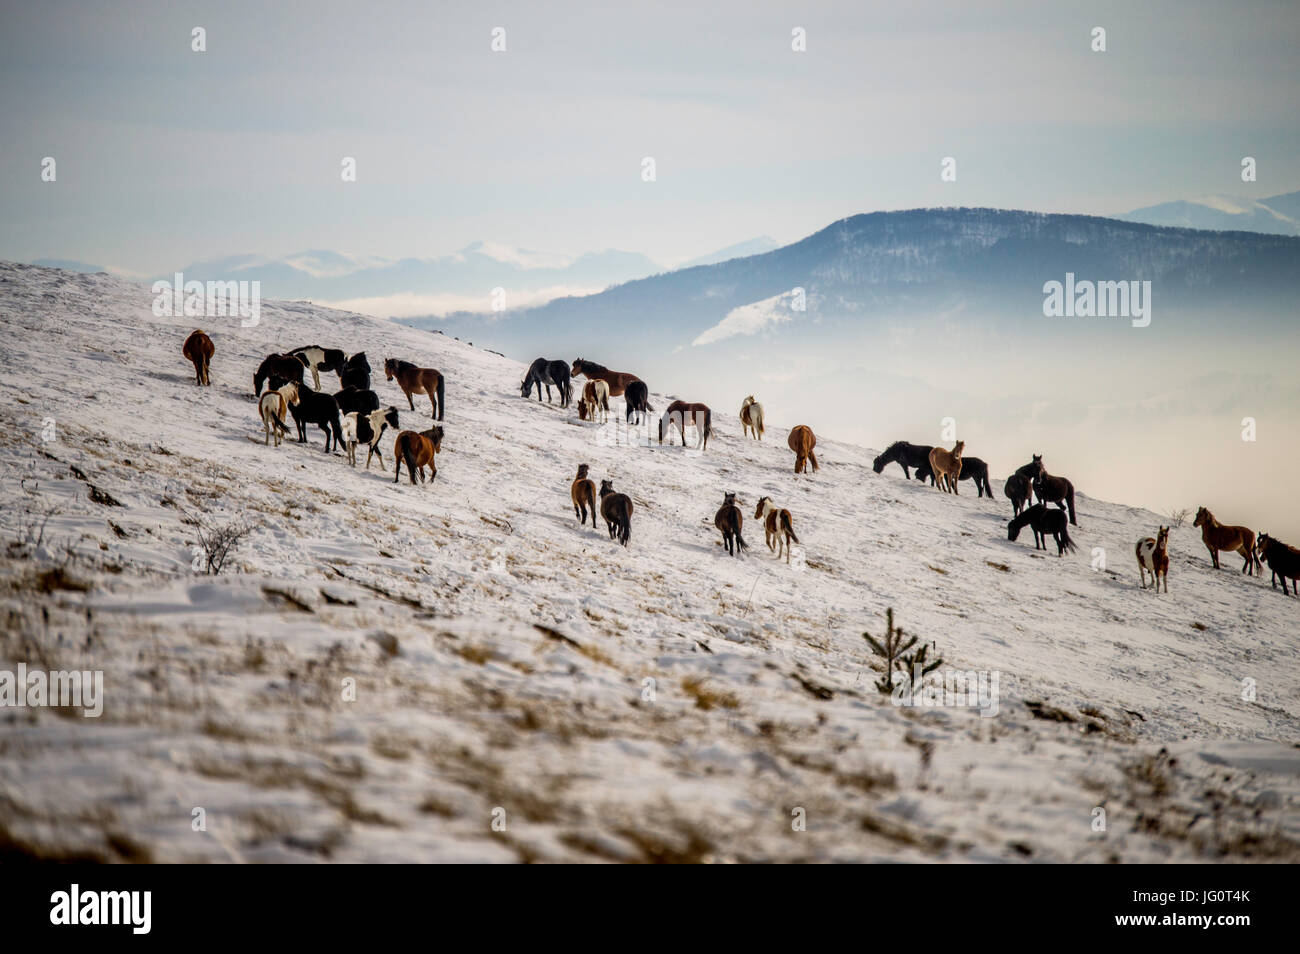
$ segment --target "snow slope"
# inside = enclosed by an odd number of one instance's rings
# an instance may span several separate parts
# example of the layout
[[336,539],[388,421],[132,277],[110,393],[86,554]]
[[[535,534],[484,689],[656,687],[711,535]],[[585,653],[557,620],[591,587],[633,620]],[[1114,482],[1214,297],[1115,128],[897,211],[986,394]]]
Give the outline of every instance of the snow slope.
[[[172,861],[1295,860],[1300,857],[1300,677],[1294,653],[1300,607],[1259,580],[1213,570],[1191,526],[1173,530],[1169,595],[1139,590],[1131,547],[1159,524],[1156,514],[1079,496],[1078,554],[1061,559],[1006,540],[1007,500],[940,494],[898,472],[872,473],[873,450],[820,440],[821,473],[794,476],[781,408],[769,407],[765,442],[742,441],[735,408],[716,408],[717,436],[703,456],[674,447],[615,446],[572,412],[519,398],[521,364],[440,335],[298,303],[263,303],[261,324],[153,317],[149,289],[111,277],[0,263],[3,638],[0,667],[103,670],[107,695],[101,719],[62,709],[0,710],[0,856]],[[448,374],[446,436],[433,485],[393,484],[391,452],[369,472],[324,453],[317,428],[309,445],[262,446],[250,375],[264,353],[316,342],[437,367]],[[999,672],[998,711],[897,707],[871,687],[878,675],[861,632],[882,633],[885,608],[957,668]],[[573,519],[567,488],[580,461],[636,502],[629,549]],[[193,571],[194,520],[254,525],[220,576]],[[764,493],[791,510],[807,558],[800,568],[769,555],[752,508]],[[728,559],[711,521],[726,489],[741,494],[750,551]],[[197,389],[179,347],[196,324],[215,339],[211,389]],[[379,372],[374,386],[408,426],[427,427],[428,402],[412,411]],[[609,366],[636,370],[636,354],[594,354]],[[1093,547],[1105,548],[1107,569],[1093,569]],[[996,474],[1023,461],[993,461]]]

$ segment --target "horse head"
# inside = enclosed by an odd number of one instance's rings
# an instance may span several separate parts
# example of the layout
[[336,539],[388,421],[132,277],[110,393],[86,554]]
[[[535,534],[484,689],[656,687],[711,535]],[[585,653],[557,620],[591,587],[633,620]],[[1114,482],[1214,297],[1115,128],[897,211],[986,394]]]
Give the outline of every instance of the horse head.
[[1015,519],[1008,523],[1008,541],[1016,541],[1020,530],[1020,526]]
[[387,381],[392,381],[396,373],[396,361],[391,358],[385,358],[384,369]]
[[572,377],[582,373],[582,366],[586,363],[584,359],[578,358],[573,361],[570,373]]
[[1199,527],[1207,523],[1211,516],[1210,512],[1203,506],[1198,508],[1198,510],[1194,522],[1194,527]]
[[526,378],[521,381],[520,390],[521,388],[521,397],[527,398],[531,389],[531,384],[529,378]]
[[606,495],[614,492],[612,485],[612,480],[608,479],[601,480],[600,492],[600,496],[604,497]]
[[873,461],[873,471],[878,474],[882,472],[885,465],[884,456],[883,454],[875,457]]
[[759,499],[755,513],[753,518],[758,519],[762,517],[764,513],[765,505],[770,501],[771,497],[764,496]]

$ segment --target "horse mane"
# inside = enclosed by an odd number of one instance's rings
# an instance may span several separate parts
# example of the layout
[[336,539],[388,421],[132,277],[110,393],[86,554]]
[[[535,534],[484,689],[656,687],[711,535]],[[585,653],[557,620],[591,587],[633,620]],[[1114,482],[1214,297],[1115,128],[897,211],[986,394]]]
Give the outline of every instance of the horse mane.
[[882,456],[886,455],[897,450],[913,446],[907,441],[903,440],[899,440],[892,443],[882,452]]

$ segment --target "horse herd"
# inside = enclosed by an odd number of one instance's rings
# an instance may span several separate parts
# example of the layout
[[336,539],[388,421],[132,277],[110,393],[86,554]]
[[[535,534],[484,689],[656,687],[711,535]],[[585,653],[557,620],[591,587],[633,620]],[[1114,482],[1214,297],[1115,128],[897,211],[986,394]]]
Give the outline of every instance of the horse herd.
[[[364,352],[348,354],[341,350],[311,345],[265,356],[252,377],[266,444],[278,446],[289,432],[286,417],[293,417],[299,443],[307,443],[307,425],[316,424],[325,435],[325,451],[343,452],[354,467],[359,446],[367,446],[366,470],[374,457],[384,469],[381,440],[389,430],[397,432],[392,447],[396,484],[405,462],[411,484],[436,479],[435,455],[441,452],[444,429],[439,423],[424,431],[400,430],[397,407],[384,407],[371,385],[371,369]],[[552,387],[563,409],[572,406],[574,378],[587,378],[577,405],[579,420],[607,422],[610,397],[624,397],[626,424],[644,425],[655,410],[648,402],[649,388],[635,373],[614,371],[582,357],[568,363],[539,357],[532,363],[520,385],[521,397],[552,401]],[[1007,539],[1015,542],[1025,525],[1033,531],[1036,549],[1047,549],[1048,536],[1056,542],[1058,557],[1076,549],[1067,527],[1078,525],[1073,482],[1048,472],[1039,454],[1006,479],[1004,491],[1013,508]],[[1243,573],[1261,573],[1265,561],[1287,595],[1300,595],[1300,550],[1243,527],[1222,524],[1203,506],[1194,519],[1216,570],[1221,550],[1244,556]],[[952,449],[896,441],[872,461],[877,475],[890,463],[898,463],[907,479],[915,478],[943,491],[958,495],[960,482],[973,479],[979,497],[994,497],[985,461],[964,454],[964,441],[956,441]],[[634,503],[604,478],[598,494],[587,464],[581,464],[570,490],[576,518],[597,528],[598,511],[612,540],[628,546]],[[384,362],[385,379],[398,385],[414,412],[414,395],[427,395],[433,420],[444,420],[446,380],[440,371],[389,357]],[[713,411],[704,403],[673,400],[657,423],[659,444],[676,433],[685,448],[687,426],[696,429],[696,450],[705,451],[713,434]],[[790,563],[790,543],[798,544],[791,513],[765,496],[759,500],[753,518],[763,522],[768,549]],[[1149,572],[1155,592],[1167,587],[1169,528],[1161,526],[1156,537],[1142,538],[1134,547],[1143,589]],[[734,493],[726,493],[714,521],[728,555],[740,555],[748,546],[743,537],[743,518]],[[214,344],[202,330],[196,330],[183,342],[182,355],[194,365],[196,385],[209,386]],[[814,431],[802,424],[791,428],[786,442],[795,456],[794,473],[819,472]],[[761,442],[765,433],[763,406],[751,395],[744,398],[739,415],[744,436]],[[337,373],[341,390],[331,394],[321,390],[320,372]]]

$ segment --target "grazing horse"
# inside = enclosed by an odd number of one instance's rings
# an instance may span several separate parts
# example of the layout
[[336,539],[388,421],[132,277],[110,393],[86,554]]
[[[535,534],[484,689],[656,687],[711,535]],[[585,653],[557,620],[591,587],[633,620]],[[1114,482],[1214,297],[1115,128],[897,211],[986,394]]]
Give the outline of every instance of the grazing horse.
[[739,416],[742,423],[743,436],[749,436],[751,430],[756,440],[761,441],[764,433],[764,414],[763,407],[752,395],[746,397],[742,405]]
[[300,443],[307,443],[306,428],[309,423],[316,423],[325,434],[325,449],[327,453],[331,451],[331,436],[334,441],[334,452],[342,450],[342,433],[339,406],[333,395],[315,391],[301,384],[298,388],[298,403],[289,407],[296,424]]
[[929,455],[929,462],[936,484],[940,489],[955,494],[959,493],[958,487],[962,466],[962,453],[964,446],[964,441],[957,441],[952,451],[939,447],[932,448]]
[[741,534],[743,523],[743,516],[736,503],[736,493],[726,493],[723,504],[715,516],[715,527],[722,533],[724,546],[729,555],[738,556],[740,552],[748,547]]
[[605,519],[610,538],[616,539],[626,548],[630,537],[630,524],[634,506],[628,496],[614,491],[611,480],[602,480],[599,494],[601,516]]
[[764,521],[765,536],[768,547],[775,552],[777,559],[780,559],[783,545],[786,556],[786,563],[790,564],[790,542],[797,544],[800,542],[793,530],[791,513],[787,510],[775,508],[770,497],[764,496],[758,502],[754,517]]
[[319,377],[321,371],[333,371],[339,373],[340,377],[346,360],[346,355],[342,350],[325,348],[318,345],[311,345],[294,349],[288,353],[302,360],[312,375],[314,389],[319,391],[321,387]]
[[1041,503],[1055,503],[1064,511],[1068,503],[1069,523],[1077,526],[1077,520],[1074,497],[1074,486],[1067,478],[1053,476],[1047,473],[1041,461],[1041,457],[1036,457],[1039,469],[1038,475],[1033,479],[1033,489]]
[[354,387],[362,392],[371,389],[371,368],[364,352],[359,352],[348,357],[339,373],[341,388]]
[[1254,553],[1255,541],[1255,534],[1246,527],[1220,524],[1211,512],[1203,506],[1198,509],[1193,526],[1202,528],[1202,538],[1205,545],[1210,552],[1215,570],[1220,569],[1218,551],[1223,550],[1237,552],[1245,557],[1242,573],[1254,574],[1257,566],[1262,576],[1262,564]]
[[890,463],[896,463],[901,466],[907,479],[912,479],[908,467],[917,468],[917,479],[926,479],[932,476],[929,461],[929,455],[933,447],[929,445],[917,445],[904,441],[896,441],[873,460],[873,471],[878,474]]
[[395,441],[393,453],[396,461],[394,484],[399,482],[402,463],[406,462],[411,484],[415,486],[417,473],[421,483],[425,482],[424,469],[427,465],[430,469],[429,483],[436,479],[435,454],[441,451],[441,443],[444,432],[442,426],[435,426],[430,429],[420,432],[405,430],[401,431]]
[[[642,381],[637,379],[627,383],[624,394],[626,423],[631,424],[635,413],[637,426],[644,422],[648,413],[655,409],[648,403],[648,386]],[[611,395],[615,395],[614,386],[609,385]]]
[[366,414],[380,407],[380,401],[376,391],[365,389],[359,389],[354,386],[347,386],[334,394],[342,414],[357,413]]
[[395,377],[399,386],[408,398],[410,409],[414,410],[412,394],[425,394],[429,396],[431,407],[431,419],[442,420],[445,408],[445,377],[437,370],[418,367],[402,360],[387,358],[385,362],[385,370],[386,380],[392,381]]
[[187,338],[183,344],[182,353],[184,357],[193,363],[196,376],[196,384],[202,386],[210,386],[209,367],[211,359],[215,351],[213,343],[203,330],[197,328]]
[[807,472],[807,467],[810,461],[814,472],[820,469],[814,451],[816,439],[812,429],[805,425],[796,425],[789,433],[787,441],[789,447],[796,455],[794,470],[796,474]]
[[372,457],[378,457],[381,469],[384,467],[380,445],[380,440],[386,430],[390,428],[395,430],[399,427],[398,412],[394,406],[383,410],[375,409],[368,413],[354,412],[344,414],[341,418],[346,447],[350,464],[355,465],[355,449],[358,444],[366,444],[368,448],[366,467],[368,471]]
[[1169,562],[1167,549],[1169,527],[1159,526],[1157,538],[1147,537],[1139,540],[1135,547],[1135,554],[1139,567],[1142,588],[1146,589],[1145,576],[1147,571],[1151,571],[1155,593],[1160,592],[1160,579],[1164,577],[1164,592],[1168,593],[1167,576]]
[[1013,541],[1017,540],[1020,530],[1027,524],[1031,526],[1034,534],[1036,549],[1046,549],[1046,537],[1049,533],[1054,537],[1058,547],[1058,556],[1062,556],[1066,550],[1075,551],[1075,546],[1069,537],[1065,513],[1060,510],[1053,510],[1040,503],[1027,508],[1008,523],[1008,540]]
[[609,402],[609,386],[605,381],[597,379],[586,381],[579,404],[579,416],[581,420],[598,421],[605,424],[608,420]]
[[622,396],[630,383],[641,380],[637,375],[627,372],[616,372],[594,362],[579,358],[574,360],[571,370],[571,377],[582,375],[590,379],[599,379],[605,381],[609,386],[609,393],[611,397]]
[[1013,505],[1013,515],[1018,516],[1023,508],[1029,506],[1033,499],[1032,480],[1026,475],[1017,472],[1007,478],[1004,488],[1004,492]]
[[712,436],[711,417],[711,410],[707,405],[700,403],[692,403],[676,400],[669,405],[661,418],[659,425],[659,444],[663,444],[666,429],[671,434],[671,430],[674,425],[679,429],[683,448],[685,445],[685,432],[688,419],[697,432],[697,440],[696,449],[706,450],[709,437]]
[[571,499],[574,507],[575,515],[584,527],[589,512],[594,530],[597,526],[596,492],[594,482],[588,478],[588,465],[584,463],[579,465],[576,478],[571,485]]
[[275,353],[265,356],[254,375],[254,390],[255,396],[260,396],[263,383],[270,378],[279,378],[286,382],[290,381],[302,384],[304,371],[306,366],[302,360],[292,355]]
[[264,425],[265,443],[269,444],[273,435],[275,446],[279,447],[283,436],[289,433],[285,421],[289,407],[298,403],[298,384],[290,383],[278,389],[270,389],[259,398],[259,412]]
[[551,387],[555,386],[559,392],[561,408],[568,407],[571,401],[571,376],[569,367],[563,360],[550,360],[543,358],[537,358],[531,364],[525,377],[521,383],[521,396],[528,399],[535,385],[539,403],[543,384],[546,388],[547,403],[551,403]]
[[1288,577],[1292,582],[1290,595],[1300,595],[1300,551],[1281,542],[1261,532],[1258,537],[1256,552],[1262,554],[1271,571],[1271,584],[1275,590],[1277,583],[1277,577],[1281,578],[1284,595],[1288,595],[1287,586]]

